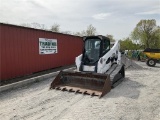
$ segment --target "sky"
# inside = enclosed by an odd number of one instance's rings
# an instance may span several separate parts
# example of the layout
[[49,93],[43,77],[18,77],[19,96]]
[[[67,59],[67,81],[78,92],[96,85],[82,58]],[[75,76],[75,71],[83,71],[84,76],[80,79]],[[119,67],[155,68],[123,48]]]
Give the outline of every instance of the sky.
[[0,22],[6,22],[10,24],[17,24],[19,25],[23,23],[37,23],[44,24],[48,29],[55,23],[60,25],[60,31],[64,31],[79,32],[86,29],[91,24],[96,28],[97,34],[101,35],[105,35],[109,34],[113,35],[116,40],[123,39],[129,36],[135,27],[138,22],[143,19],[155,19],[158,25],[160,26],[160,0],[0,0]]

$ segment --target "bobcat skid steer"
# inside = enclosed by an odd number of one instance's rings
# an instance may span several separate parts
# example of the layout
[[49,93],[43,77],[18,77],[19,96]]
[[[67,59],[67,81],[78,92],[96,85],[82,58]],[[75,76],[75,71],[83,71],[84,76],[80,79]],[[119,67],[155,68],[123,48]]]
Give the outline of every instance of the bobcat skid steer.
[[114,44],[112,48],[111,49],[110,39],[106,37],[102,36],[98,35],[100,36],[88,36],[83,38],[84,40],[84,46],[83,53],[77,57],[76,58],[75,63],[76,61],[76,71],[71,72],[61,71],[55,78],[51,84],[50,89],[54,89],[59,90],[72,92],[86,94],[93,96],[97,96],[101,97],[108,93],[111,89],[113,87],[114,87],[120,83],[125,76],[125,70],[124,66],[121,62],[121,58],[120,47],[119,41],[118,41]]

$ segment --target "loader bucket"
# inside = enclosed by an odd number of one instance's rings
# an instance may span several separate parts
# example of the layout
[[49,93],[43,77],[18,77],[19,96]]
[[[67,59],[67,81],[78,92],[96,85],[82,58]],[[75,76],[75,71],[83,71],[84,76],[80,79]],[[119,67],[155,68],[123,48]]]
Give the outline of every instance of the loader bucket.
[[105,74],[91,73],[75,72],[71,72],[61,71],[56,77],[51,84],[50,89],[55,89],[59,90],[72,92],[86,94],[93,96],[97,96],[101,97],[103,96],[111,90],[111,84],[109,75]]

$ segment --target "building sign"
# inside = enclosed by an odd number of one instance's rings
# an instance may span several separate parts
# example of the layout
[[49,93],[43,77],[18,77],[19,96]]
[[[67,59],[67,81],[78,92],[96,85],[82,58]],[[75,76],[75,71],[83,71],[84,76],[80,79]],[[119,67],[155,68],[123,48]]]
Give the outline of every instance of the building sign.
[[39,38],[39,54],[53,54],[58,53],[57,44],[57,39],[51,39],[43,38]]

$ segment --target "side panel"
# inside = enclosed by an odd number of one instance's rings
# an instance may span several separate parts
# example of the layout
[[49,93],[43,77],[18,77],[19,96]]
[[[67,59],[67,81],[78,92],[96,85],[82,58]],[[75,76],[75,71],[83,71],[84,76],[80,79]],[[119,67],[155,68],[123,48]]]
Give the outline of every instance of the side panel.
[[[40,30],[29,28],[22,27],[11,25],[4,24],[0,24],[0,58],[0,69],[1,67],[0,74],[0,80],[5,80],[34,73],[36,72],[54,68],[56,67],[68,65],[76,63],[75,62],[75,57],[76,57],[81,54],[82,50],[83,42],[82,38],[80,37],[69,35]],[[57,39],[58,49],[58,53],[54,54],[50,54],[40,55],[39,52],[39,38]]]
[[160,53],[147,52],[143,52],[150,58],[156,59],[160,59]]
[[[116,42],[112,48],[101,58],[100,59],[98,62],[98,68],[97,72],[100,73],[105,73],[108,69],[109,71],[109,69],[114,61],[115,62],[118,64],[121,64],[121,55],[119,51],[120,47],[119,41],[116,41]],[[108,59],[112,59],[110,58],[117,58],[117,60],[114,59],[113,61],[109,60],[110,62],[107,62],[108,60]],[[100,62],[101,60],[102,62],[103,63]],[[107,63],[106,65],[106,61]]]

